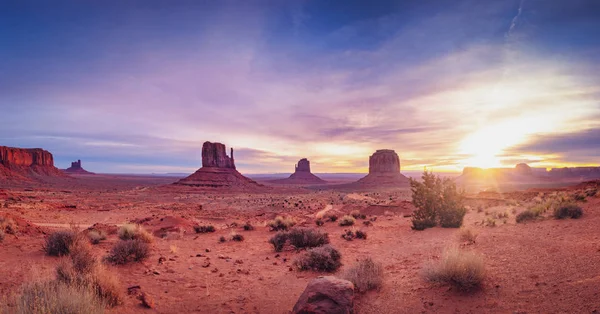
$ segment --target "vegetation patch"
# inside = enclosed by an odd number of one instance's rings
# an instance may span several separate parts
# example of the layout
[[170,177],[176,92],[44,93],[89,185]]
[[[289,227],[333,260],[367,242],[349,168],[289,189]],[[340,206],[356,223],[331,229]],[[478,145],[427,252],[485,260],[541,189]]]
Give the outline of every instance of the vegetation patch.
[[118,231],[118,237],[122,240],[140,240],[147,243],[153,243],[154,237],[141,226],[134,224],[127,224],[120,227]]
[[279,232],[272,237],[269,241],[274,247],[275,251],[279,252],[283,250],[284,246],[288,243],[297,249],[318,247],[329,243],[329,239],[328,234],[315,229],[303,228],[295,228],[287,232]]
[[325,245],[319,247],[313,248],[305,252],[294,261],[294,265],[301,271],[308,270],[328,272],[335,272],[341,265],[341,255],[338,250],[329,245]]
[[369,256],[367,258],[360,260],[353,266],[344,272],[343,278],[353,283],[355,287],[355,290],[361,293],[371,290],[379,289],[382,285],[383,279],[383,268],[381,264],[374,262]]
[[459,250],[455,247],[446,251],[440,260],[426,265],[423,273],[425,278],[430,281],[450,285],[462,291],[471,291],[480,287],[485,277],[485,266],[481,257],[472,252]]
[[107,261],[114,264],[126,264],[130,262],[139,262],[144,260],[148,257],[150,249],[148,243],[139,239],[133,240],[122,240],[116,243],[111,250],[106,258]]
[[581,207],[573,203],[569,203],[567,204],[563,204],[555,209],[553,214],[556,219],[574,218],[575,219],[579,218],[583,215],[583,211]]
[[345,215],[340,219],[339,224],[341,226],[349,226],[354,225],[355,221],[355,218],[349,215]]
[[462,224],[466,209],[464,205],[464,193],[458,191],[454,182],[449,179],[444,179],[426,171],[422,174],[422,182],[414,179],[410,178],[410,182],[412,193],[412,203],[418,209],[413,213],[412,220],[413,225],[411,229],[418,230],[422,230],[439,225],[446,228],[459,228]]
[[458,232],[459,241],[464,243],[471,244],[475,244],[478,236],[477,232],[470,228],[460,228]]
[[516,217],[516,222],[518,223],[522,223],[527,221],[531,221],[537,219],[538,216],[539,218],[539,212],[529,209],[519,213]]
[[45,242],[44,249],[47,255],[52,256],[62,256],[67,255],[70,253],[72,245],[75,243],[77,235],[74,231],[68,230],[64,230],[60,231],[57,231],[51,234],[47,237]]
[[277,216],[275,219],[267,223],[267,225],[270,229],[272,231],[279,231],[283,230],[284,231],[289,229],[295,225],[295,220],[291,217],[287,217]]
[[210,233],[215,232],[215,230],[214,226],[210,225],[195,225],[193,228],[196,233]]

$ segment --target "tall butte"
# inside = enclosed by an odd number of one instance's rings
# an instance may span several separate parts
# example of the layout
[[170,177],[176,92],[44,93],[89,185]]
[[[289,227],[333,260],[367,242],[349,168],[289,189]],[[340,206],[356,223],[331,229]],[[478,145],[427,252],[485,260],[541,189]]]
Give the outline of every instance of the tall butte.
[[58,169],[54,165],[53,157],[51,153],[40,148],[28,149],[0,146],[0,178],[8,180],[28,180],[35,178],[54,176],[58,176],[62,177],[66,176]]
[[95,173],[85,170],[82,166],[81,160],[77,160],[77,161],[71,163],[71,167],[68,168],[64,170],[63,171],[70,174],[95,174]]
[[358,183],[367,185],[390,186],[404,186],[409,184],[409,179],[400,173],[400,158],[394,150],[384,149],[376,151],[369,159],[369,174],[358,181]]
[[236,169],[233,154],[233,148],[231,148],[231,157],[227,156],[225,145],[220,143],[212,143],[207,141],[203,144],[202,151],[202,167],[191,175],[175,183],[176,185],[180,185],[215,188],[249,188],[261,187],[263,186],[239,173]]
[[307,158],[303,158],[298,161],[295,167],[295,172],[285,179],[275,180],[271,181],[272,183],[285,184],[322,184],[327,182],[317,176],[311,173],[310,166],[310,162]]

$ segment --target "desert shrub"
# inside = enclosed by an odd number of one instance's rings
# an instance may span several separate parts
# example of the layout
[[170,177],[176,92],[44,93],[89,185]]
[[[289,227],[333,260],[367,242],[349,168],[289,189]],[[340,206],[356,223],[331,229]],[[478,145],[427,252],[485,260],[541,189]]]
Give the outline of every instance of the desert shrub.
[[598,190],[594,188],[590,188],[585,191],[585,195],[588,197],[593,197],[597,195]]
[[16,234],[18,231],[18,226],[12,218],[2,217],[0,217],[0,231],[6,234]]
[[365,220],[364,222],[363,220],[363,224],[366,226],[371,226],[372,224],[373,223],[369,220]]
[[47,237],[45,242],[44,249],[47,255],[54,256],[62,256],[70,254],[71,247],[74,243],[76,239],[76,232],[69,230],[63,230],[61,231],[57,231],[51,234]]
[[575,204],[570,203],[572,204],[563,204],[555,209],[553,214],[556,219],[573,218],[577,219],[578,218],[582,216],[583,212],[582,208]]
[[338,216],[336,214],[329,214],[324,217],[329,221],[334,222],[336,222],[338,218]]
[[355,221],[354,217],[347,215],[345,215],[340,219],[339,224],[341,226],[349,226],[354,225]]
[[337,270],[341,265],[341,254],[336,249],[329,245],[325,245],[319,247],[313,248],[307,251],[299,257],[294,261],[294,265],[300,270],[311,270],[318,271],[333,272]]
[[367,238],[367,233],[365,231],[357,230],[355,233],[355,235],[357,239],[361,239],[366,240]]
[[124,297],[119,280],[114,274],[108,271],[104,268],[100,266],[95,269],[91,276],[91,288],[99,298],[112,307],[123,303]]
[[413,225],[411,229],[418,230],[422,230],[436,226],[438,224],[443,227],[457,228],[461,226],[466,210],[464,203],[464,194],[458,191],[454,182],[449,179],[443,179],[431,173],[425,171],[422,176],[422,182],[410,178],[410,182],[412,193],[412,203],[418,209],[413,213],[412,220]]
[[219,242],[223,243],[227,241],[225,237],[223,236],[222,235],[219,239]]
[[348,241],[352,241],[355,237],[355,235],[353,231],[349,230],[345,230],[343,234],[340,236],[344,239]]
[[133,224],[127,224],[120,227],[118,231],[118,237],[122,240],[140,240],[147,243],[153,243],[154,237],[141,226]]
[[458,234],[459,239],[461,242],[465,242],[470,244],[474,244],[476,241],[477,236],[478,238],[478,233],[472,229],[470,228],[463,228],[459,229]]
[[74,270],[78,272],[78,273],[87,274],[91,273],[97,266],[97,260],[90,247],[88,243],[82,242],[77,242],[71,247],[70,256],[71,260]]
[[485,221],[485,226],[490,227],[495,227],[496,225],[496,220],[492,218],[487,218]]
[[470,291],[479,288],[485,277],[485,269],[483,261],[481,257],[472,252],[464,251],[454,248],[445,251],[440,261],[429,263],[424,269],[424,276],[427,280],[451,285],[456,288],[463,291]]
[[122,240],[118,242],[114,245],[106,258],[107,261],[116,264],[125,264],[131,262],[138,262],[143,260],[147,258],[149,254],[150,247],[147,243],[139,239],[133,240]]
[[579,202],[585,202],[586,200],[586,195],[582,193],[575,193],[577,194],[573,195],[573,200]]
[[41,314],[52,313],[62,313],[66,314],[85,313],[95,314],[96,313],[104,313],[105,309],[105,304],[91,291],[85,286],[65,284],[59,281],[51,281],[49,282],[37,282],[26,285],[17,300],[14,313],[22,314],[37,313]]
[[530,209],[529,209],[519,213],[516,217],[516,222],[519,223],[520,223],[536,219],[539,215],[539,213]]
[[239,242],[244,241],[244,236],[240,234],[233,234],[232,237],[232,241],[237,241]]
[[269,241],[274,247],[275,251],[278,252],[282,251],[288,239],[288,234],[284,232],[279,232],[273,236]]
[[0,229],[0,241],[1,243],[4,239],[5,235],[4,230]]
[[319,219],[316,220],[315,223],[317,226],[321,226],[324,225],[324,221],[323,220],[319,218]]
[[286,217],[278,216],[267,224],[269,226],[271,231],[274,231],[287,230],[295,225],[295,220],[291,217]]
[[106,236],[104,232],[102,231],[94,230],[92,230],[87,233],[88,240],[89,238],[90,243],[95,244],[97,244],[101,241],[106,239]]
[[350,214],[353,218],[358,219],[366,219],[366,215],[362,214],[361,214],[359,210],[352,210]]
[[210,233],[215,232],[215,230],[214,226],[210,225],[195,225],[193,228],[196,233]]
[[369,256],[367,258],[360,260],[353,266],[344,272],[342,278],[353,283],[355,287],[355,290],[362,293],[371,290],[378,289],[381,287],[383,280],[383,268],[381,264],[374,262]]
[[246,231],[251,231],[255,229],[253,225],[251,224],[249,223],[251,222],[247,222],[243,225],[243,229]]

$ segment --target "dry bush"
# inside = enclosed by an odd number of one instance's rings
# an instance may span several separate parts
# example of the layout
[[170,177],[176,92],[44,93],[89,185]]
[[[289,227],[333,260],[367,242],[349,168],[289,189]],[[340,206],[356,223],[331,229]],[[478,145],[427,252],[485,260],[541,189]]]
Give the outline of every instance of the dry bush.
[[355,221],[354,217],[347,215],[345,215],[340,219],[339,224],[341,226],[349,226],[354,225]]
[[383,268],[381,264],[375,262],[369,257],[358,261],[355,265],[344,272],[343,278],[353,283],[357,291],[362,293],[371,290],[378,289],[381,287],[383,280]]
[[18,226],[15,221],[11,218],[3,217],[4,216],[0,217],[0,232],[2,232],[6,234],[16,234],[18,231]]
[[324,221],[320,218],[316,220],[315,223],[317,226],[321,226],[324,225]]
[[95,244],[99,244],[100,242],[101,241],[106,239],[106,234],[102,231],[96,230],[92,230],[87,233],[88,240],[89,238],[90,243]]
[[138,239],[134,240],[122,240],[116,243],[111,250],[106,258],[107,261],[114,264],[125,264],[131,262],[138,262],[142,261],[148,257],[150,249],[148,243]]
[[341,254],[336,249],[329,245],[322,246],[310,249],[300,256],[294,261],[294,265],[300,270],[308,270],[330,272],[336,271],[341,265]]
[[95,269],[91,276],[91,287],[97,296],[102,300],[109,306],[114,306],[122,304],[124,299],[124,294],[120,283],[118,279],[114,274],[110,272],[101,265]]
[[267,226],[269,226],[271,231],[274,231],[287,230],[292,227],[296,224],[294,219],[292,218],[294,217],[286,217],[278,216],[273,220],[269,222],[268,222]]
[[355,235],[357,239],[361,239],[366,240],[367,238],[367,234],[366,232],[361,230],[357,230],[355,233]]
[[476,243],[476,239],[478,236],[478,232],[477,232],[470,228],[460,228],[458,232],[458,236],[460,241],[472,244]]
[[91,273],[98,265],[98,261],[93,253],[89,244],[83,241],[79,241],[72,245],[70,252],[70,256],[74,270],[78,272],[78,273],[87,274]]
[[118,237],[122,240],[140,240],[147,243],[153,243],[154,237],[141,226],[134,224],[127,224],[122,226],[118,230]]
[[57,281],[50,281],[48,282],[36,282],[24,286],[17,300],[15,309],[13,313],[22,314],[29,314],[33,313],[40,314],[60,313],[68,314],[85,313],[94,314],[105,313],[105,304],[91,291],[87,287],[79,285],[70,285]]
[[288,241],[292,245],[297,249],[317,247],[325,244],[329,243],[329,238],[327,233],[322,232],[318,230],[306,228],[295,228],[287,232],[279,232],[272,237],[269,241],[274,247],[277,252],[281,251],[285,245]]
[[582,208],[577,205],[573,203],[565,203],[555,209],[553,214],[556,219],[572,218],[576,219],[581,217],[583,215],[583,211]]
[[246,231],[251,231],[255,229],[255,228],[250,222],[246,222],[243,226],[243,229]]
[[231,238],[232,241],[236,241],[239,242],[244,241],[244,236],[240,234],[234,233]]
[[338,217],[336,214],[329,214],[325,216],[326,220],[333,222],[337,221]]
[[219,239],[219,242],[223,243],[227,241],[225,237],[223,236],[222,235]]
[[0,242],[2,242],[4,240],[5,234],[4,230],[0,229]]
[[75,242],[77,237],[76,233],[71,230],[60,230],[62,231],[57,231],[51,234],[47,237],[45,242],[44,249],[47,255],[54,256],[62,256],[70,254],[71,247]]
[[193,227],[195,232],[198,233],[210,233],[215,232],[215,230],[214,226],[210,225],[197,225]]
[[353,218],[358,219],[366,219],[366,217],[363,213],[362,215],[359,210],[352,210],[350,214]]
[[278,252],[282,251],[285,245],[288,240],[288,234],[284,232],[277,232],[269,241],[274,247],[275,251]]
[[516,222],[519,223],[534,220],[540,215],[539,212],[529,209],[519,213],[516,217]]
[[471,291],[480,287],[485,277],[485,268],[483,260],[480,256],[472,252],[460,250],[456,248],[451,248],[444,253],[440,261],[429,263],[424,269],[424,276],[427,280],[451,285],[456,288],[463,291]]

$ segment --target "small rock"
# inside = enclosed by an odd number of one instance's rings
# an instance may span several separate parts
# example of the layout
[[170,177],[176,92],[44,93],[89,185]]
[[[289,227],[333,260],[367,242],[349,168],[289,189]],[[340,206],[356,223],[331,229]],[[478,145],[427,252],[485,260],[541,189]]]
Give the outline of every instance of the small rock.
[[159,256],[158,263],[159,264],[163,264],[166,260],[166,258],[161,256],[160,258]]
[[235,260],[234,264],[243,264],[243,260],[238,259],[236,260]]
[[273,262],[273,265],[278,265],[278,263],[277,262]]
[[205,268],[209,267],[210,266],[210,262],[209,261],[205,261],[201,266]]
[[156,270],[154,270],[153,273],[155,275],[160,275],[160,272]]
[[211,251],[211,250],[207,248],[206,250],[205,248],[205,252],[207,252],[207,253]]
[[196,254],[196,257],[204,257],[204,255],[202,254]]
[[[155,307],[155,304],[153,298],[150,297],[147,293],[143,292],[140,296],[139,298],[143,306],[151,309]],[[165,292],[166,294],[166,291]]]
[[210,271],[213,273],[214,273],[218,272],[218,268],[215,268]]

